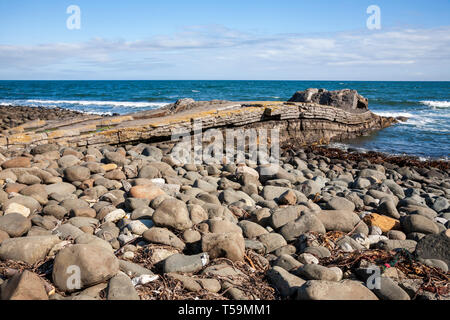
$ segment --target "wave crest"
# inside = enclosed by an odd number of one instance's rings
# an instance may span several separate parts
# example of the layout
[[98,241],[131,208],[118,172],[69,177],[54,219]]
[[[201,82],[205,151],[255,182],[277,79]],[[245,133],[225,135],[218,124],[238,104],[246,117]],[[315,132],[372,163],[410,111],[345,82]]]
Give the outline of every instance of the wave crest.
[[442,101],[424,100],[426,101],[421,101],[419,102],[425,105],[429,106],[433,108],[446,108],[450,107],[450,101]]
[[90,105],[101,106],[124,107],[136,108],[153,107],[155,108],[162,107],[168,103],[148,102],[142,102],[120,101],[103,101],[91,100],[93,101],[87,100],[42,100],[31,99],[25,101],[32,104],[41,104],[48,105],[46,104],[59,105],[64,104],[75,105],[92,106]]

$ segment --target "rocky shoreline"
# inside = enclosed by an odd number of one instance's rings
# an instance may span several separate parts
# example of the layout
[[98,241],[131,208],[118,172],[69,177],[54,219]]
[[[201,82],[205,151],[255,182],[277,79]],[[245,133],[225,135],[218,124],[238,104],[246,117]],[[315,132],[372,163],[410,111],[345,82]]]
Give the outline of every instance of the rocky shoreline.
[[[140,144],[135,146],[73,149],[54,145],[41,145],[10,157],[6,151],[1,160],[0,180],[4,189],[0,193],[0,249],[1,299],[10,299],[317,299],[448,299],[448,285],[450,197],[450,171],[431,167],[401,167],[391,163],[375,164],[366,159],[356,161],[329,157],[300,149],[283,151],[279,169],[271,176],[260,175],[261,166],[230,165],[177,165],[169,155],[167,145],[152,146]],[[392,266],[382,273],[380,289],[370,290],[364,282],[370,274],[364,271],[372,264],[382,267],[392,262]],[[79,289],[70,288],[71,266],[80,267]]]
[[[61,146],[54,142],[0,149],[0,299],[5,300],[169,300],[186,299],[281,300],[288,299],[311,300],[449,300],[450,229],[450,168],[446,161],[422,162],[410,157],[395,157],[374,153],[361,154],[317,146],[304,146],[286,143],[275,166],[252,162],[203,164],[181,163],[171,156],[173,144],[162,141],[109,145]],[[324,103],[317,93],[339,100],[339,95],[314,90],[311,94],[297,94],[295,99],[315,99]],[[365,100],[351,91],[355,99],[345,109],[364,109]],[[246,151],[246,160],[252,156]]]
[[83,114],[79,112],[61,108],[32,107],[22,106],[12,106],[0,105],[0,130],[5,130],[19,126],[31,121],[39,119],[40,120],[60,120],[74,118]]

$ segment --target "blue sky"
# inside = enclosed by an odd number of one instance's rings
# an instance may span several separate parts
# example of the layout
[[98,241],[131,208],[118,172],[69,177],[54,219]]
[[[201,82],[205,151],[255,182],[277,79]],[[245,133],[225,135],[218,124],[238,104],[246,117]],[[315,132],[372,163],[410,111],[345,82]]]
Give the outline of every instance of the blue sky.
[[[227,1],[169,0],[163,1],[147,0],[109,1],[99,0],[41,1],[29,0],[0,0],[0,79],[272,79],[303,80],[450,80],[450,1],[446,0],[387,0],[331,0]],[[69,30],[65,24],[70,15],[65,12],[69,5],[78,5],[81,10],[81,30]],[[365,11],[369,5],[377,5],[381,11],[381,30],[369,30],[365,24],[370,15]]]

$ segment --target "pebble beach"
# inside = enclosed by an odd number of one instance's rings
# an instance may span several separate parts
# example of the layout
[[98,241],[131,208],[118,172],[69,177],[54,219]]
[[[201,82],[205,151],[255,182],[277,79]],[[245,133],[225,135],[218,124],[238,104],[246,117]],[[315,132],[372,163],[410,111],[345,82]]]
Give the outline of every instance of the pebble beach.
[[[51,144],[0,150],[0,299],[63,300],[163,300],[186,299],[217,300],[315,300],[334,299],[357,300],[449,300],[450,229],[450,169],[447,161],[419,161],[414,158],[390,157],[382,154],[349,152],[322,147],[283,147],[279,163],[270,175],[260,173],[265,165],[248,163],[231,164],[180,164],[171,157],[172,143],[162,143],[72,148]],[[379,271],[378,286],[369,276]],[[71,116],[61,112],[60,118]]]

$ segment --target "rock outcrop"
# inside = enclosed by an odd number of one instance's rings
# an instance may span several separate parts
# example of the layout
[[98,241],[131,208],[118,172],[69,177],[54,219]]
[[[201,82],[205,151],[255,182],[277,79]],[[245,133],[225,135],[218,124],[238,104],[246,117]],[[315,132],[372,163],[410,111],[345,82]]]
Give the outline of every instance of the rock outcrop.
[[280,143],[292,141],[304,145],[347,139],[389,126],[397,120],[393,118],[387,118],[376,115],[367,109],[367,100],[352,90],[328,91],[321,89],[309,89],[302,92],[298,92],[287,102],[236,102],[216,100],[210,101],[195,101],[191,99],[183,99],[159,109],[112,117],[92,116],[88,117],[82,116],[68,120],[36,121],[13,128],[0,136],[0,146],[11,147],[36,146],[43,144],[56,144],[73,147],[134,143],[144,142],[151,143],[171,140],[172,133],[178,131],[193,132],[195,121],[200,121],[204,130],[214,128],[222,130],[229,128],[245,129],[276,128],[280,130]]
[[310,88],[304,91],[297,91],[289,101],[292,102],[298,102],[315,103],[323,105],[332,106],[346,110],[355,111],[359,111],[363,112],[368,110],[368,99],[363,97],[358,94],[356,90],[344,89],[343,90],[329,91],[325,89]]

